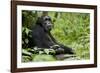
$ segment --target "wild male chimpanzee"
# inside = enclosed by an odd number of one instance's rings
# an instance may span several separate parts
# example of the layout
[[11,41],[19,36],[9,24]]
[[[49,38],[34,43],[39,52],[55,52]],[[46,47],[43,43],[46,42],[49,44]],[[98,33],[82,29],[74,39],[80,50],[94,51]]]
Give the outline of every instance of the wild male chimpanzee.
[[51,34],[50,31],[52,28],[52,22],[50,17],[46,15],[47,16],[43,16],[39,17],[36,23],[36,24],[32,30],[32,37],[35,44],[38,48],[52,48],[56,50],[57,51],[56,54],[66,54],[64,53],[69,54],[73,54],[74,53],[72,49],[68,47],[58,43]]

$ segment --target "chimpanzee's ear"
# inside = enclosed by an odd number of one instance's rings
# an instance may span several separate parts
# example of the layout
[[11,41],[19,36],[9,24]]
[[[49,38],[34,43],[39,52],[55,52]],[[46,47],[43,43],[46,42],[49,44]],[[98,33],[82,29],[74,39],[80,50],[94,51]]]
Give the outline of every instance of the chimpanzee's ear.
[[36,23],[36,24],[41,25],[42,25],[42,21],[41,17],[38,17]]

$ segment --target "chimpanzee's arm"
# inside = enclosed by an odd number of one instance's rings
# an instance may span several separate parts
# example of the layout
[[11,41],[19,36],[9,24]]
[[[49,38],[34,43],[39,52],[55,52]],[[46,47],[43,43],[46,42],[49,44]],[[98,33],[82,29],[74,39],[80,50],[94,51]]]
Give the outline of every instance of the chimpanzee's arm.
[[65,51],[62,53],[73,54],[74,53],[72,49],[73,48],[70,48],[61,44],[57,42],[53,36],[52,36],[50,32],[49,34],[55,44],[58,45],[59,49],[58,47],[58,50],[61,51],[61,49]]
[[47,33],[48,32],[45,32],[43,28],[39,26],[38,26],[33,30],[32,35],[32,37],[34,42],[37,47],[42,48],[50,48],[50,46],[53,46],[55,44],[51,38]]
[[55,44],[59,44],[58,43],[55,39],[50,32],[48,33],[52,40]]

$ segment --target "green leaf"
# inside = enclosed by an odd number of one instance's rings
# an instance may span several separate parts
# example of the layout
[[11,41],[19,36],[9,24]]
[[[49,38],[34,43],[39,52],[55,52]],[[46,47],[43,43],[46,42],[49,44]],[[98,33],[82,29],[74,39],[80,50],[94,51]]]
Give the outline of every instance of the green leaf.
[[31,31],[27,28],[26,27],[25,31],[28,36],[28,33]]
[[31,53],[26,50],[22,49],[22,53],[25,55],[31,55]]
[[25,43],[27,43],[28,45],[29,40],[27,39],[25,39]]
[[49,49],[44,49],[44,52],[47,54],[49,54]]
[[43,51],[39,51],[39,54],[43,54],[44,52]]
[[34,47],[34,50],[38,50],[38,47]]
[[22,56],[22,62],[30,62],[31,61],[31,57],[27,56]]

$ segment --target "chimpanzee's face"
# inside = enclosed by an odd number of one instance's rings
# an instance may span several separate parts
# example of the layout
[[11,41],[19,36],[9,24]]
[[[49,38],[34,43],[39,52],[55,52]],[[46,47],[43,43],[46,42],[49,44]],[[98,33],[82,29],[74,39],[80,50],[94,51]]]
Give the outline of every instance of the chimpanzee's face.
[[42,19],[42,25],[46,31],[50,31],[52,28],[52,22],[50,17],[48,16],[43,16]]

